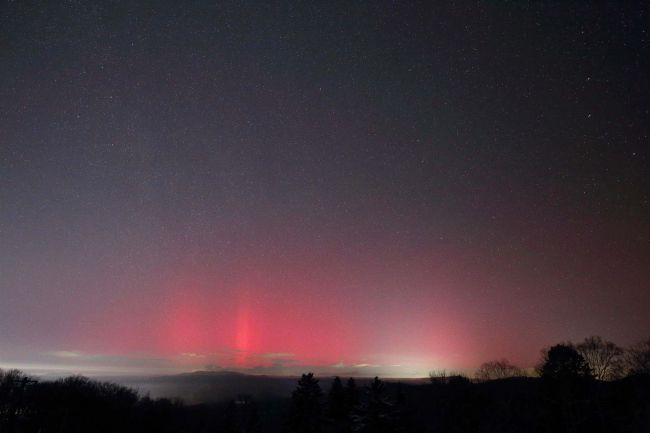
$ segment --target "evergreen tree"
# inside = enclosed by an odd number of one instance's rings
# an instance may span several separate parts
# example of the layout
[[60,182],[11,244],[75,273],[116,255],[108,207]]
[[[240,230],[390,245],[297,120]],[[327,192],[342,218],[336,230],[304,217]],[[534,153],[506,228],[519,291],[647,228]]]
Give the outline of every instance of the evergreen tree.
[[290,421],[290,425],[293,431],[297,433],[315,433],[321,431],[322,415],[321,405],[322,393],[318,380],[314,378],[313,373],[302,374],[297,387],[292,394],[292,407]]
[[353,410],[359,403],[359,392],[357,387],[354,378],[350,377],[347,382],[345,391],[346,399],[346,403],[349,410]]
[[338,376],[334,378],[328,397],[328,414],[332,422],[333,431],[340,433],[348,432],[352,431],[352,427],[351,414],[353,407],[349,402],[349,389],[345,388],[344,387],[341,380]]
[[249,395],[239,395],[236,399],[231,401],[226,410],[226,416],[225,431],[228,433],[252,433],[258,431],[259,425],[259,421],[257,405]]
[[366,397],[358,412],[358,416],[356,418],[357,430],[364,433],[384,433],[394,431],[392,418],[393,412],[393,405],[386,394],[384,382],[376,377],[366,389]]
[[333,380],[328,397],[328,414],[332,419],[337,420],[344,418],[347,414],[347,408],[345,390],[341,380],[337,375]]

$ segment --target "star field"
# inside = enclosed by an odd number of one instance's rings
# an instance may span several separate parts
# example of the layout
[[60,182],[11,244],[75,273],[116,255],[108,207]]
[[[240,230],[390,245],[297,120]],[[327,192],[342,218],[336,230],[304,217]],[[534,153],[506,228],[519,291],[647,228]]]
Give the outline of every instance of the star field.
[[641,2],[424,2],[278,2],[266,5],[236,2],[20,2],[3,2],[0,13],[0,364],[55,365],[76,359],[81,372],[90,365],[146,366],[267,368],[274,374],[289,366],[374,365],[386,374],[418,375],[435,368],[473,368],[485,360],[504,357],[530,367],[544,345],[597,334],[625,345],[646,336],[650,323],[650,193],[648,148],[650,128],[650,44],[648,7]]

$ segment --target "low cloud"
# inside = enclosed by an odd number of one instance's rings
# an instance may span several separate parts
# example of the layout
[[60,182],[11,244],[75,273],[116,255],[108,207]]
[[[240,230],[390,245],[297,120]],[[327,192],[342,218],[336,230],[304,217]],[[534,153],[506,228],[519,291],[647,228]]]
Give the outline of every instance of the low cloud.
[[112,354],[87,352],[66,348],[45,352],[40,352],[30,365],[11,359],[3,359],[0,368],[18,365],[26,371],[30,370],[34,374],[43,374],[57,377],[73,374],[106,377],[113,375],[165,375],[201,371],[224,372],[237,372],[245,374],[279,376],[299,376],[304,373],[311,372],[321,376],[390,377],[425,377],[429,371],[402,363],[373,363],[371,359],[360,359],[357,363],[340,361],[334,364],[320,365],[304,363],[291,352],[259,352],[245,351],[234,348],[226,348],[213,352],[180,352],[170,357],[146,353],[132,354]]
[[200,359],[206,358],[206,355],[198,353],[190,352],[183,352],[179,355],[183,357],[194,358],[202,358]]
[[263,358],[274,359],[294,359],[294,354],[292,353],[276,352],[269,352],[267,353],[261,353],[259,356]]
[[82,358],[85,356],[83,353],[75,351],[71,351],[61,350],[62,351],[57,351],[49,352],[49,354],[55,357],[60,358]]

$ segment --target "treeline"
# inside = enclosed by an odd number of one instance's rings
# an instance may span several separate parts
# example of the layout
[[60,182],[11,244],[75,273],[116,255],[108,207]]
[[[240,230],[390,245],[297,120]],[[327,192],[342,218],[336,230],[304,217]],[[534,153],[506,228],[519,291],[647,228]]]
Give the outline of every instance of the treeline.
[[132,389],[112,383],[94,381],[79,375],[54,381],[37,381],[16,370],[12,370],[4,372],[0,370],[0,433],[27,432],[71,432],[139,432],[181,432],[186,422],[183,402],[166,399],[153,400],[148,397],[141,397]]
[[[569,342],[557,345],[552,348],[546,348],[542,350],[542,356],[540,361],[533,371],[537,375],[542,376],[548,372],[549,352],[562,350],[568,356],[572,357],[576,363],[581,365],[584,374],[599,380],[614,380],[629,376],[641,374],[650,374],[650,339],[639,342],[625,349],[610,341],[605,340],[598,336],[591,336],[576,344]],[[483,363],[476,371],[475,378],[479,380],[492,380],[510,377],[520,377],[529,375],[527,371],[512,364],[505,359]]]
[[322,392],[312,373],[303,375],[292,395],[289,428],[296,433],[359,432],[364,433],[437,432],[626,432],[650,432],[650,338],[625,350],[613,343],[594,335],[577,344],[561,343],[542,350],[539,362],[531,373],[504,360],[485,362],[476,372],[473,380],[462,374],[449,374],[444,371],[430,373],[430,386],[413,386],[383,382],[377,377],[360,392],[351,377],[344,388],[339,377],[335,378],[327,395]]
[[289,430],[293,432],[393,432],[405,431],[408,421],[408,409],[403,385],[398,383],[389,388],[387,383],[376,377],[367,385],[361,388],[357,387],[355,379],[350,377],[344,386],[340,377],[335,377],[328,393],[324,395],[317,380],[311,372],[302,376],[292,394],[288,423]]
[[373,381],[335,378],[327,391],[321,388],[319,380],[311,373],[302,375],[290,396],[258,402],[250,396],[240,396],[222,404],[185,405],[181,400],[152,399],[126,387],[76,376],[54,381],[38,381],[16,370],[0,372],[0,433],[162,432],[290,433],[319,433],[500,432],[648,432],[650,425],[650,339],[625,350],[599,337],[589,337],[579,344],[563,343],[544,349],[534,372],[527,372],[503,360],[485,363],[477,370],[475,378],[441,372],[432,375],[428,384],[415,385],[383,381],[376,377]]

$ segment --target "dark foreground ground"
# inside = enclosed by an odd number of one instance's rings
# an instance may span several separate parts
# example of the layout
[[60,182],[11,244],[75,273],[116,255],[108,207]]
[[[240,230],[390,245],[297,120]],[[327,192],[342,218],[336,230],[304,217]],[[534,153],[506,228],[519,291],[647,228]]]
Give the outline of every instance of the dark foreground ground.
[[[650,376],[635,376],[612,382],[584,381],[546,381],[536,378],[517,378],[475,383],[461,377],[452,377],[432,383],[420,384],[358,380],[352,389],[343,381],[343,387],[332,393],[332,378],[320,381],[321,396],[315,388],[313,395],[292,396],[292,389],[288,389],[289,379],[262,378],[269,391],[253,396],[235,392],[230,398],[208,403],[188,404],[173,400],[142,397],[130,388],[105,382],[97,382],[78,377],[46,382],[35,382],[17,373],[12,379],[6,375],[0,386],[0,433],[118,432],[122,433],[139,432],[319,432],[627,432],[650,433]],[[234,382],[219,391],[235,391],[235,378],[228,378]],[[201,383],[201,376],[193,376],[189,382]],[[298,382],[293,378],[293,389]]]

